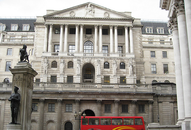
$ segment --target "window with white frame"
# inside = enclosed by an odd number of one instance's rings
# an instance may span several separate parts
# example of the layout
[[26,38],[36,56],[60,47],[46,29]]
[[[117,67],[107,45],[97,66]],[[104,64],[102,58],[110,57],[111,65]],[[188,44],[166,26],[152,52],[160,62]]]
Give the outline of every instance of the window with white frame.
[[150,53],[151,57],[155,57],[155,51],[150,51]]
[[12,48],[8,48],[7,51],[7,55],[12,55]]
[[68,112],[72,112],[72,104],[66,104],[66,106],[65,111]]
[[104,56],[107,56],[108,52],[108,46],[107,45],[103,45],[102,47],[102,51]]
[[164,28],[157,28],[157,33],[160,34],[164,34]]
[[49,103],[48,106],[48,112],[55,112],[55,103]]
[[4,31],[6,27],[6,25],[5,24],[1,24],[0,22],[0,31]]
[[153,33],[153,27],[146,27],[146,33]]
[[29,31],[30,27],[30,25],[28,24],[23,24],[23,26],[22,30],[25,31]]
[[8,71],[6,72],[10,71],[9,68],[10,66],[11,68],[11,61],[6,61],[5,71]]
[[69,45],[69,49],[68,50],[70,54],[73,54],[75,51],[75,45]]
[[151,64],[151,72],[152,74],[156,74],[157,72],[156,68],[156,64]]
[[55,44],[54,47],[54,52],[59,52],[59,44]]
[[18,24],[11,24],[11,31],[17,31],[18,29]]

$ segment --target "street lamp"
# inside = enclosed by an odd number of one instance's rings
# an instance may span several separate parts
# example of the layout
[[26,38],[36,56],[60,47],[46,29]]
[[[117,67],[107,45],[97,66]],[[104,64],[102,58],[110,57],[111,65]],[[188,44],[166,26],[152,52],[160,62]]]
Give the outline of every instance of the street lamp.
[[[80,130],[80,126],[81,122],[80,124],[81,118],[81,116],[82,112],[78,112],[78,114],[76,111],[74,115],[75,119],[75,120],[79,120],[79,130]],[[84,112],[83,114],[83,118],[85,118],[86,114]]]

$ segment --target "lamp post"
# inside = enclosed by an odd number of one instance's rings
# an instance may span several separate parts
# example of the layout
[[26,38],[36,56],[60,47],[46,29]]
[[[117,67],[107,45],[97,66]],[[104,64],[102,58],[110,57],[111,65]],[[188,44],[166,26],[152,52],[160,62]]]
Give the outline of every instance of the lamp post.
[[[80,126],[81,122],[80,124],[81,118],[81,116],[82,112],[78,112],[78,114],[76,111],[74,115],[75,119],[75,120],[79,120],[79,130],[80,130]],[[84,112],[83,114],[83,118],[85,118],[86,114]]]

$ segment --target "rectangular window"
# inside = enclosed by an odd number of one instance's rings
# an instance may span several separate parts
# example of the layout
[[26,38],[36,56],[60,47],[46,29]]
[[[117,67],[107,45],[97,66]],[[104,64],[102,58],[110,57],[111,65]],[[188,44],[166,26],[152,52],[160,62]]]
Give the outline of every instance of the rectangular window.
[[160,44],[164,44],[165,41],[164,40],[160,40]]
[[51,76],[51,82],[53,83],[57,82],[57,76]]
[[25,31],[29,31],[30,25],[28,24],[23,24],[23,26],[22,30]]
[[12,55],[12,48],[8,48],[7,51],[7,55]]
[[120,79],[120,83],[123,83],[121,84],[126,83],[126,77],[125,76],[121,76]]
[[112,125],[122,125],[122,118],[113,118],[112,121]]
[[55,112],[55,103],[49,103],[48,106],[48,112]]
[[153,39],[148,39],[148,42],[149,44],[153,44]]
[[40,82],[40,78],[36,78],[35,82]]
[[11,61],[7,61],[6,64],[5,71],[10,71],[9,68],[10,66],[11,68]]
[[6,27],[6,25],[4,24],[0,24],[0,31],[4,31]]
[[130,118],[124,118],[123,122],[124,120],[124,125],[134,125],[134,119]]
[[97,118],[89,118],[89,125],[99,125],[99,119]]
[[151,51],[150,53],[151,57],[155,57],[155,51]]
[[164,34],[164,28],[157,28],[157,33],[160,34]]
[[92,34],[92,29],[88,28],[86,30],[86,34]]
[[70,34],[75,34],[76,33],[76,29],[74,28],[70,28],[69,33]]
[[156,64],[151,64],[151,72],[152,74],[156,74],[157,70],[156,72]]
[[66,104],[66,110],[64,111],[68,112],[72,112],[72,104]]
[[151,27],[146,27],[146,33],[153,33],[153,28]]
[[100,123],[102,125],[111,125],[111,119],[109,118],[101,118]]
[[136,118],[135,121],[135,125],[143,125],[143,123],[141,118]]
[[163,64],[163,71],[166,75],[168,72],[168,64]]
[[73,83],[73,76],[67,76],[67,83]]
[[162,51],[163,58],[167,58],[167,51]]
[[111,113],[111,104],[105,104],[105,113]]
[[119,56],[122,56],[123,52],[123,46],[118,46],[118,50]]
[[126,104],[124,105],[122,105],[122,113],[128,113],[128,105]]
[[68,48],[69,53],[74,53],[75,51],[75,45],[69,45],[69,50]]
[[56,34],[60,34],[60,28],[54,28],[54,33]]
[[11,24],[11,31],[17,31],[18,29],[18,24]]
[[109,34],[108,29],[102,29],[102,35],[108,35]]
[[139,112],[140,113],[144,113],[145,111],[145,105],[143,104],[139,104],[138,108]]
[[59,45],[57,44],[55,45],[54,46],[54,52],[59,52]]
[[123,35],[123,29],[117,29],[118,36],[119,35]]
[[108,46],[104,45],[102,47],[102,51],[104,56],[108,56]]
[[38,110],[38,104],[36,103],[32,103],[32,110],[33,112],[37,112]]
[[104,76],[104,83],[110,83],[110,76]]

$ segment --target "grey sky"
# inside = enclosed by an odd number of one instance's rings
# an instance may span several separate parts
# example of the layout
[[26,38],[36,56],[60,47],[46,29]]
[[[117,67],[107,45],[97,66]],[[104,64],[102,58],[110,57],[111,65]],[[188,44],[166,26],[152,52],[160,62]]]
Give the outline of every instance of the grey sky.
[[60,10],[68,8],[88,2],[91,2],[116,11],[122,12],[129,11],[127,12],[132,12],[132,16],[136,18],[139,18],[149,20],[160,20],[167,21],[168,19],[168,12],[164,10],[162,10],[159,6],[160,0],[88,0],[90,1],[84,0],[0,0],[0,17],[8,17],[6,18],[13,17],[29,17],[42,16],[46,14],[46,10],[49,9],[56,10]]

